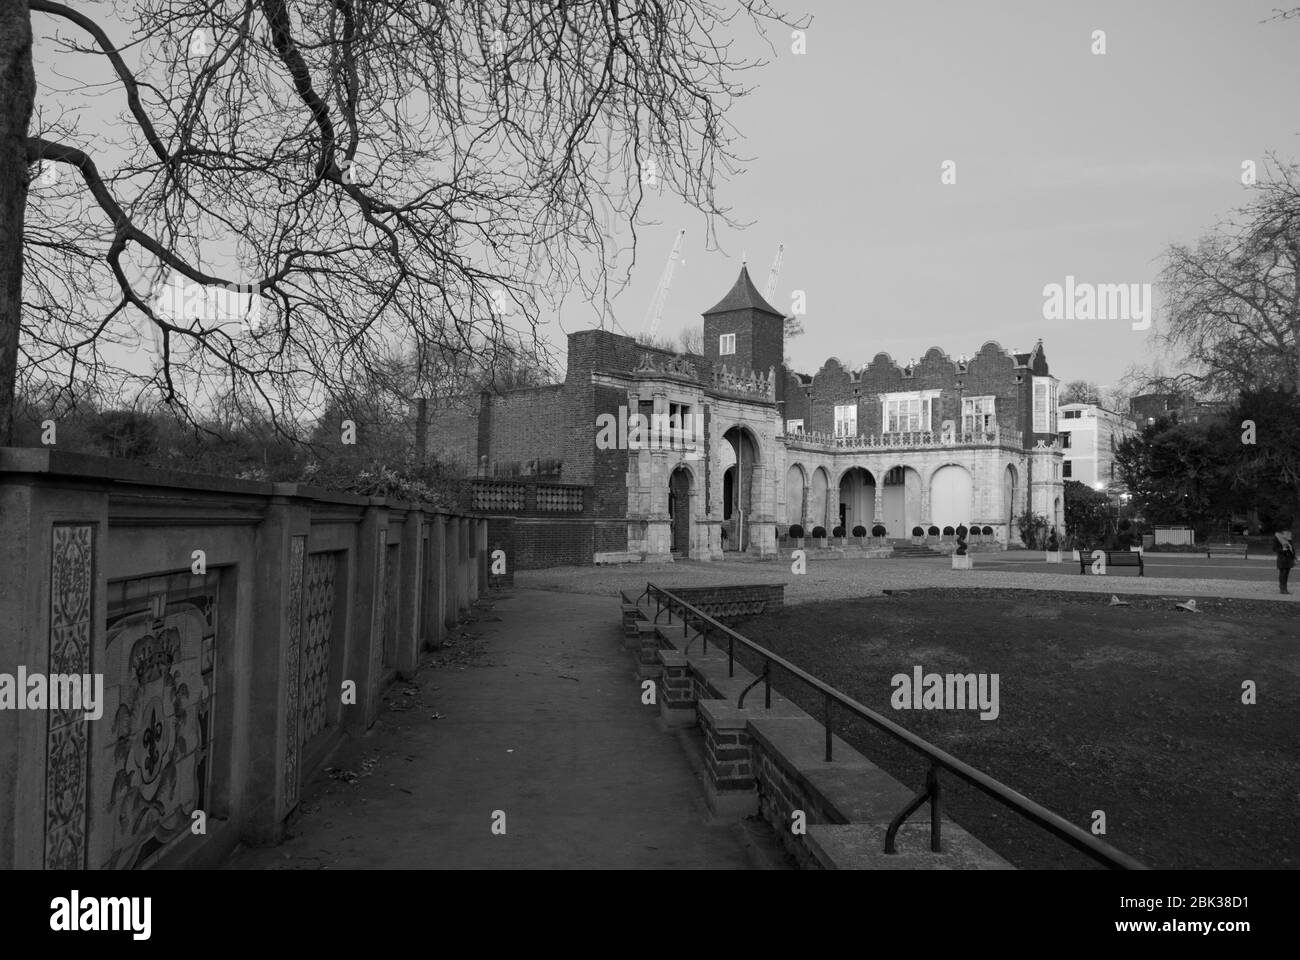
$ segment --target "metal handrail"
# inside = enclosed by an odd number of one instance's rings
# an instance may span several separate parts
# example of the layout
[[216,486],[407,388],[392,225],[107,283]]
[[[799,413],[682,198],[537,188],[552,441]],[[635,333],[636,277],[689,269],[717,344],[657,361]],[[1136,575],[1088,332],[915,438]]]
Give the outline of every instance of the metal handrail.
[[[765,707],[770,709],[771,667],[774,663],[824,696],[825,761],[833,762],[831,716],[832,706],[836,703],[902,742],[929,761],[925,789],[894,817],[885,836],[885,854],[895,854],[895,837],[900,826],[928,800],[931,807],[931,850],[941,851],[940,822],[941,817],[939,769],[947,770],[1094,860],[1113,869],[1146,870],[1145,865],[986,774],[933,745],[884,716],[849,697],[764,647],[750,640],[666,589],[647,582],[647,588],[637,599],[648,597],[656,603],[656,623],[663,608],[681,610],[684,634],[688,618],[724,634],[728,641],[728,676],[734,676],[734,649],[737,642],[765,659],[763,673],[741,693],[737,707],[742,707],[745,694],[761,680],[766,686]],[[701,628],[697,635],[703,637],[706,654],[708,640]],[[692,637],[682,652],[688,652]]]

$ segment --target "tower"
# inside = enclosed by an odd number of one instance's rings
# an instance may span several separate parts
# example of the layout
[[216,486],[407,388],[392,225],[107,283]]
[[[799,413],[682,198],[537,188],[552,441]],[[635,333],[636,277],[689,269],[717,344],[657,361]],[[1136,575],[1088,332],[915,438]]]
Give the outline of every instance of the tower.
[[737,372],[757,372],[765,375],[773,368],[780,372],[784,357],[784,316],[768,303],[753,284],[746,267],[742,266],[739,276],[731,289],[718,304],[703,313],[704,356],[716,366],[722,364]]

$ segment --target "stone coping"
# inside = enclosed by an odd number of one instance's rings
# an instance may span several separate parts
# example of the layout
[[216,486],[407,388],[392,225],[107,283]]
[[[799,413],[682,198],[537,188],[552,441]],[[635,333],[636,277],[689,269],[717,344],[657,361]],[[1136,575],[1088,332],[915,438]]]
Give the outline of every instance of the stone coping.
[[41,448],[0,447],[0,474],[33,475],[101,483],[120,484],[265,497],[283,497],[357,506],[386,506],[391,509],[418,510],[441,515],[479,519],[484,515],[476,513],[459,513],[421,503],[331,490],[307,484],[246,480],[164,469],[129,460]]

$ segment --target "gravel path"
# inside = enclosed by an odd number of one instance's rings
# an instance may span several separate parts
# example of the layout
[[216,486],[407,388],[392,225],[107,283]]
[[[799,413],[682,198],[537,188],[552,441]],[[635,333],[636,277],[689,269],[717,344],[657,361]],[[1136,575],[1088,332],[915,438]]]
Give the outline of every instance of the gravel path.
[[885,589],[921,589],[935,587],[985,587],[1115,594],[1136,594],[1178,597],[1234,597],[1295,602],[1300,594],[1279,595],[1275,583],[1232,580],[1140,577],[1128,572],[1108,576],[1011,573],[979,569],[979,555],[975,555],[976,570],[955,572],[945,560],[853,559],[808,562],[806,575],[791,574],[789,562],[737,559],[710,562],[686,561],[608,566],[571,566],[515,572],[515,582],[519,588],[613,596],[620,590],[640,593],[649,581],[665,587],[786,582],[785,603],[793,604],[876,595]]

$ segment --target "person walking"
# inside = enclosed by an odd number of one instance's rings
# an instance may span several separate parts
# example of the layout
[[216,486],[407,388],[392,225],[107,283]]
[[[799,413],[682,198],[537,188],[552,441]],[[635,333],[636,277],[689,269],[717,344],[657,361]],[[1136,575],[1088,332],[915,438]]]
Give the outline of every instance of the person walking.
[[1290,569],[1295,565],[1296,559],[1295,549],[1292,540],[1292,532],[1288,529],[1275,532],[1273,548],[1277,555],[1277,562],[1279,586],[1281,594],[1290,594],[1287,586]]

